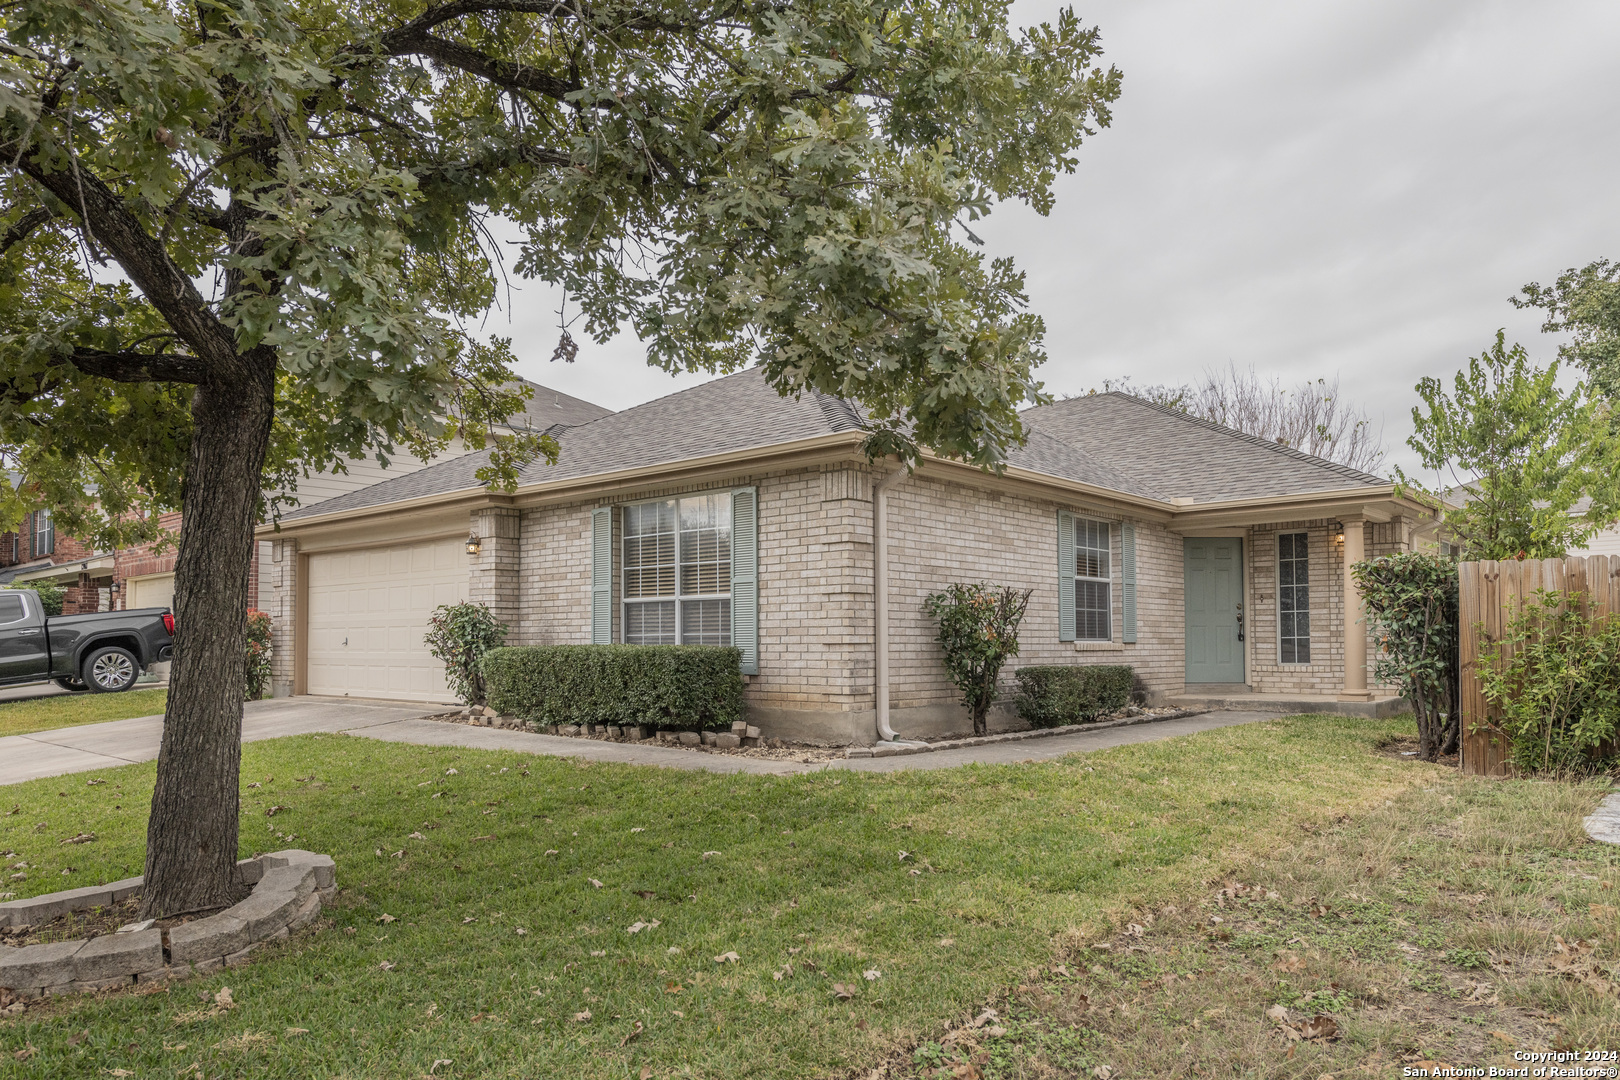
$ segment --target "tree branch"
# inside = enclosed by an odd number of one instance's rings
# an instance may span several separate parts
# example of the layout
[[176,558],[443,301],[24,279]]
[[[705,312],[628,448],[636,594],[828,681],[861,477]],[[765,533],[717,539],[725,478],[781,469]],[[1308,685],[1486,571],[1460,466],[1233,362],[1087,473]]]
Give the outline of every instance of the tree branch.
[[175,382],[198,384],[206,382],[209,372],[209,366],[196,356],[170,353],[111,352],[86,348],[76,348],[66,361],[84,373],[117,382]]
[[447,67],[455,68],[506,88],[527,90],[561,101],[569,94],[583,89],[579,83],[561,78],[538,69],[495,58],[477,50],[413,28],[409,24],[406,28],[384,35],[380,42],[384,51],[393,56],[420,55]]
[[[24,153],[16,166],[70,209],[79,209],[85,233],[104,245],[169,326],[199,355],[213,364],[233,366],[247,363],[239,358],[233,332],[217,319],[192,281],[170,259],[161,241],[149,234],[113,191],[85,163],[69,161],[67,167],[47,168],[45,162],[56,155]],[[56,154],[66,156],[65,148],[55,147]],[[201,379],[188,377],[178,381],[195,382]],[[192,359],[191,364],[204,363],[199,359]]]
[[36,229],[54,216],[51,211],[44,207],[35,207],[18,219],[0,238],[0,255],[2,255],[15,245],[22,242]]

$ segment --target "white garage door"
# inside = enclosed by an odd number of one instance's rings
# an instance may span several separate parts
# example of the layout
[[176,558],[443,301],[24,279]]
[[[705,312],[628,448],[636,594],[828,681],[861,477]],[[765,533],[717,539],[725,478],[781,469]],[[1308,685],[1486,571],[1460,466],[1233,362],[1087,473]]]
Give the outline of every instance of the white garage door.
[[445,687],[442,663],[433,658],[423,642],[431,612],[439,605],[463,602],[468,596],[468,560],[461,540],[454,539],[310,556],[308,560],[308,617],[307,692],[312,694],[448,702],[454,700]]
[[174,575],[172,573],[143,578],[133,579],[126,583],[127,593],[126,608],[163,607],[172,607],[174,594]]

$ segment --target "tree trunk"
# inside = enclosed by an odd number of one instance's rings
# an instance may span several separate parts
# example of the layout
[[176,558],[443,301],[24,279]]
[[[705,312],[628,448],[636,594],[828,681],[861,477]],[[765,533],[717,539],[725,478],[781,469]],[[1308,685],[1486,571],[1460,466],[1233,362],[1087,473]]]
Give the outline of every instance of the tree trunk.
[[246,670],[246,611],[250,604],[248,585],[261,490],[261,477],[272,422],[275,357],[268,349],[257,349],[239,358],[248,375],[242,383],[202,385],[195,392],[192,409],[194,426],[183,497],[183,515],[175,575],[175,655],[148,829],[142,916],[154,917],[222,907],[236,900],[234,864],[238,854],[240,741]]

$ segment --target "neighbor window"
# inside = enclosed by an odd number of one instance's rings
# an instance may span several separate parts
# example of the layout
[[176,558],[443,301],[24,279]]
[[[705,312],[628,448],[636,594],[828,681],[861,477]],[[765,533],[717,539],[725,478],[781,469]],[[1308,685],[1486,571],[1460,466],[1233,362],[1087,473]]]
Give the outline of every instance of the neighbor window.
[[39,510],[34,515],[34,556],[37,557],[54,553],[54,524],[49,510]]
[[629,505],[624,508],[623,549],[623,641],[628,644],[731,644],[730,592],[731,570],[731,494],[724,493]]
[[1308,537],[1304,533],[1279,535],[1278,594],[1280,662],[1286,664],[1308,664],[1311,660]]
[[1076,640],[1111,641],[1111,599],[1110,524],[1075,518],[1076,569],[1075,592]]

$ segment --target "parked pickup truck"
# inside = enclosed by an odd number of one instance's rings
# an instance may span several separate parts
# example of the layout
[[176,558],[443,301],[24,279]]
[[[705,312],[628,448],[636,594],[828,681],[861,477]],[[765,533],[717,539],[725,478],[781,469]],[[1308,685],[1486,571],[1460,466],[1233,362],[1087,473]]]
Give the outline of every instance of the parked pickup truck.
[[112,612],[46,617],[36,591],[0,589],[0,685],[52,681],[67,690],[103,693],[129,690],[150,664],[171,659],[173,647],[174,618],[167,608],[146,608]]

